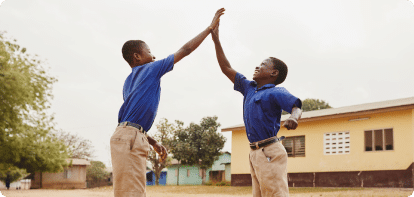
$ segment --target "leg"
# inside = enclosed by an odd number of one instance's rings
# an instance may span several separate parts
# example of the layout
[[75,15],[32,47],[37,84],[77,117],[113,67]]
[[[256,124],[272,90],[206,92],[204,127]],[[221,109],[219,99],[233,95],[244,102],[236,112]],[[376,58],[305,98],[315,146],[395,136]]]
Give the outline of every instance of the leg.
[[285,149],[281,143],[277,142],[263,148],[259,149],[261,152],[261,154],[257,153],[257,157],[258,167],[256,171],[260,178],[259,180],[261,191],[262,196],[268,197],[272,196],[288,197],[289,195],[287,176],[287,154]]
[[114,197],[146,197],[145,187],[146,159],[149,149],[149,145],[145,135],[139,132],[136,128],[127,126],[126,128],[122,126],[117,128],[111,139],[110,146],[111,144],[111,152],[114,183]]
[[250,151],[249,158],[250,168],[252,180],[252,189],[253,197],[261,197],[260,185],[258,180],[258,176],[257,178],[254,167],[252,163],[252,158],[256,158],[255,157],[251,155],[254,155],[255,153],[255,151]]

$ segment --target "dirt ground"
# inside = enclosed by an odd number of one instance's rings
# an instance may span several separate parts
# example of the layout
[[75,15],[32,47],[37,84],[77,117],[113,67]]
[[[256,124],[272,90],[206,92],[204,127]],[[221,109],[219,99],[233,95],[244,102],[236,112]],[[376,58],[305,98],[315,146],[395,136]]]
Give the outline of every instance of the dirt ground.
[[[113,197],[113,190],[80,189],[74,190],[56,190],[38,189],[33,190],[0,190],[1,194],[0,197],[66,197]],[[391,197],[405,197],[409,196],[413,193],[413,189],[380,189],[376,188],[374,189],[366,189],[359,191],[349,191],[333,192],[291,193],[290,196],[293,197],[358,197],[372,197],[376,196]],[[147,191],[147,197],[160,197],[158,196],[167,197],[225,197],[246,196],[251,196],[251,194],[240,195],[222,194],[196,194],[174,193],[164,193],[166,192],[158,193],[155,191]]]

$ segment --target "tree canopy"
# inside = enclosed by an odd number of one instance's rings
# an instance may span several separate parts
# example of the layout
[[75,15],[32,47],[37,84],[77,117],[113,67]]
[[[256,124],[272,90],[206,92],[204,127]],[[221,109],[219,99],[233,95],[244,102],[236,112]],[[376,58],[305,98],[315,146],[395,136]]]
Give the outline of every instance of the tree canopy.
[[54,137],[59,141],[64,144],[67,148],[67,151],[69,155],[69,157],[73,158],[84,159],[89,159],[94,156],[93,155],[94,153],[93,146],[90,140],[86,139],[84,139],[75,134],[72,134],[68,132],[61,130],[56,132],[52,132],[53,137]]
[[[224,146],[226,140],[222,134],[217,132],[217,130],[220,125],[217,121],[218,117],[214,116],[215,117],[206,117],[201,120],[199,124],[191,123],[188,127],[184,128],[178,128],[174,134],[174,139],[172,143],[172,147],[173,158],[174,158],[181,162],[181,164],[194,165],[199,165],[201,169],[205,170],[209,168],[213,165],[214,161],[217,160],[220,155],[220,151]],[[203,172],[203,180],[205,179],[205,175]]]
[[109,174],[106,170],[106,167],[104,163],[100,161],[90,161],[91,165],[86,167],[86,176],[87,182],[89,182],[91,184],[96,183],[107,178],[108,178]]
[[[302,108],[301,108],[303,112],[310,111],[325,109],[333,108],[328,104],[328,103],[323,100],[308,98],[302,101]],[[288,112],[284,111],[283,110],[282,115],[288,114]]]
[[53,116],[47,113],[47,109],[50,108],[50,100],[52,97],[52,84],[58,81],[53,77],[49,76],[43,66],[45,61],[40,60],[37,55],[30,55],[26,53],[26,48],[23,48],[16,44],[16,40],[11,40],[4,37],[4,33],[0,33],[0,145],[0,163],[11,165],[22,169],[26,169],[28,172],[41,171],[55,172],[63,169],[66,164],[67,153],[66,148],[62,143],[57,141],[49,135],[49,131],[53,130]]
[[303,100],[302,103],[302,109],[305,113],[305,111],[309,111],[325,109],[332,108],[328,103],[323,100],[307,98],[308,99]]

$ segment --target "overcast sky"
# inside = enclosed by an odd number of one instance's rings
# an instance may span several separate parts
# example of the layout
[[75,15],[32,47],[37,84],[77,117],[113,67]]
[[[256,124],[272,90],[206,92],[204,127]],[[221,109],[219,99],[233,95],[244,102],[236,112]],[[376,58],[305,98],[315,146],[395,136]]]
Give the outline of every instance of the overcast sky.
[[[131,39],[140,39],[146,42],[157,59],[162,59],[175,52],[188,41],[208,27],[217,9],[223,7],[227,9],[220,22],[220,39],[226,55],[233,68],[251,80],[255,67],[271,55],[282,60],[289,66],[288,77],[282,86],[301,99],[314,98],[325,100],[333,107],[337,107],[410,97],[414,96],[414,6],[409,0],[328,0],[242,1],[238,0],[198,1],[156,1],[124,0],[120,1],[98,0],[75,0],[67,1],[45,0],[5,0],[0,6],[0,31],[7,31],[6,36],[14,39],[31,54],[38,54],[42,59],[46,59],[50,74],[59,80],[53,87],[52,111],[55,115],[56,128],[71,132],[93,142],[96,159],[110,165],[110,155],[109,140],[116,126],[118,112],[122,102],[122,86],[131,69],[122,57],[121,49],[124,42]],[[233,85],[220,71],[211,37],[209,35],[198,49],[175,65],[173,70],[162,78],[162,89],[159,109],[151,133],[156,131],[155,125],[162,118],[184,121],[186,126],[191,122],[198,123],[205,116],[217,116],[222,128],[243,123],[242,114],[242,95],[233,90]],[[231,151],[231,132],[224,132],[227,141],[224,150]]]

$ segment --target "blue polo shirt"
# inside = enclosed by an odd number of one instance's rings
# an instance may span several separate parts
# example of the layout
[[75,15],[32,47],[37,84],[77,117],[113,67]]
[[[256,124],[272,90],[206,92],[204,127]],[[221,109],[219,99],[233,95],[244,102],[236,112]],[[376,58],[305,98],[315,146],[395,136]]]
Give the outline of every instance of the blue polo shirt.
[[148,131],[151,127],[154,121],[157,111],[159,103],[161,89],[160,84],[160,80],[163,75],[173,69],[174,63],[174,56],[173,54],[164,59],[142,65],[132,68],[132,71],[125,81],[123,88],[123,98],[124,102],[119,111],[118,120],[119,123],[127,121],[141,125],[145,131]]
[[239,73],[237,73],[235,79],[234,86],[234,90],[238,91],[243,94],[244,98],[243,105],[243,117],[248,139],[251,143],[263,140],[277,135],[280,128],[280,122],[282,109],[290,113],[294,105],[300,108],[302,105],[301,100],[291,94],[283,87],[277,87],[273,84],[267,84],[258,89],[256,82],[247,80],[246,77]]

